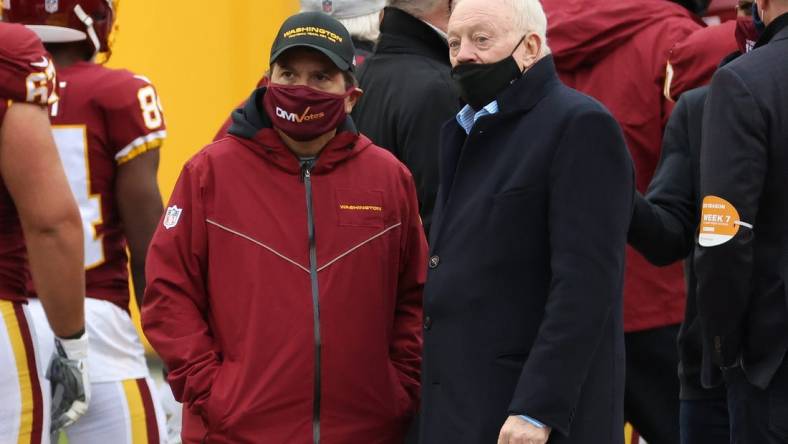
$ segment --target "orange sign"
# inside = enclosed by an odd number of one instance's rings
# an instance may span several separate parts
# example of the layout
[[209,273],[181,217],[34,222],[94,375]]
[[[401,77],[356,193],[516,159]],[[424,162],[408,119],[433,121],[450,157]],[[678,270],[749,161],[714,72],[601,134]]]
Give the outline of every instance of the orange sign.
[[740,222],[738,212],[732,204],[726,200],[716,196],[709,195],[704,198],[702,205],[702,209],[698,241],[701,246],[708,247],[718,246],[727,242],[735,236],[742,225],[752,228],[751,225]]

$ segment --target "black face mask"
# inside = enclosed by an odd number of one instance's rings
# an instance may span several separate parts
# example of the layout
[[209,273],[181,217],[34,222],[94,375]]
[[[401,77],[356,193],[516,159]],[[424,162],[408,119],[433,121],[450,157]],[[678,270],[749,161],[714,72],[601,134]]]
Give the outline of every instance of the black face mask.
[[524,40],[525,35],[515,47],[510,55],[498,62],[487,64],[479,64],[473,63],[457,65],[452,70],[451,74],[455,88],[462,99],[476,111],[495,100],[496,96],[514,81],[521,77],[523,73],[512,55]]

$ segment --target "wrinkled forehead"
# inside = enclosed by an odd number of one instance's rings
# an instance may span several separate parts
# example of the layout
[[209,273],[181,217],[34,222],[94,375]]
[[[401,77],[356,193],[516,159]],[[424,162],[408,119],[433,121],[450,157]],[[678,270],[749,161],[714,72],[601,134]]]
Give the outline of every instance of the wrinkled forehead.
[[510,33],[513,29],[513,25],[512,12],[505,2],[498,0],[463,0],[456,3],[449,20],[448,29],[448,35],[457,35],[470,34],[474,32],[488,32],[498,34]]
[[307,47],[295,47],[284,52],[272,63],[272,68],[275,66],[284,67],[295,70],[313,71],[330,72],[328,73],[340,72],[339,68],[323,53],[315,49]]

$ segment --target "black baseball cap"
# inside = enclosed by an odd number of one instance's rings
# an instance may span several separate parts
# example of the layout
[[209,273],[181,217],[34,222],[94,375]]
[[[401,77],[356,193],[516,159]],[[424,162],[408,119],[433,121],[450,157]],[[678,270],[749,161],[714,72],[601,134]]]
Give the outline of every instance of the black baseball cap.
[[355,49],[350,35],[346,28],[337,20],[330,16],[321,12],[304,12],[289,17],[283,24],[278,32],[271,49],[270,62],[274,63],[279,56],[287,50],[296,47],[306,47],[315,49],[324,54],[342,71],[354,71],[354,57]]

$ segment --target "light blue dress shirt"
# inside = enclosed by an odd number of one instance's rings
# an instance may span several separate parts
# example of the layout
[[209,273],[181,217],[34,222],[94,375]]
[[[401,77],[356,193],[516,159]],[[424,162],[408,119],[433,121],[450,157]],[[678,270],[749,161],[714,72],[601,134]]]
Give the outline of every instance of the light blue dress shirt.
[[494,100],[478,111],[474,111],[469,105],[464,106],[457,115],[456,118],[460,126],[465,130],[466,134],[469,134],[473,126],[480,117],[496,114],[499,109],[497,101]]
[[[465,130],[466,134],[470,134],[471,130],[478,119],[484,116],[496,114],[499,110],[497,100],[494,100],[478,111],[475,111],[468,105],[462,108],[456,117],[458,124]],[[539,428],[545,428],[544,424],[526,415],[516,415],[521,419]]]

